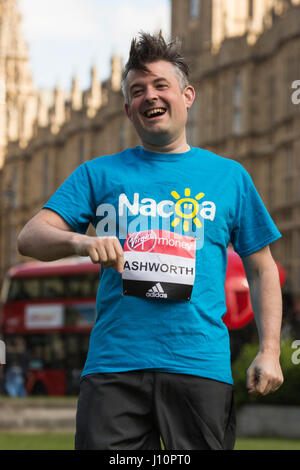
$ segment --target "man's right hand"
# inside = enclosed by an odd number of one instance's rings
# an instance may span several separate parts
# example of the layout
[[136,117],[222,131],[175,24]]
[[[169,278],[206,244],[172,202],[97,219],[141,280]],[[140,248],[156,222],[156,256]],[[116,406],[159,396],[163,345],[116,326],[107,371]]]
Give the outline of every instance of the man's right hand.
[[102,264],[105,269],[111,267],[121,274],[124,272],[124,256],[122,247],[117,237],[113,236],[101,237],[93,237],[85,235],[80,235],[78,236],[74,236],[73,244],[75,253],[80,256],[89,256],[92,262]]

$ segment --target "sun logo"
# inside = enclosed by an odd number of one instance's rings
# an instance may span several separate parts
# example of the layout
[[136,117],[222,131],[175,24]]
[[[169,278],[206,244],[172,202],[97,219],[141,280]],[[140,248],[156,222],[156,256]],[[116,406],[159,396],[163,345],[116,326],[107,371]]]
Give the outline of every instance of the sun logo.
[[202,228],[202,223],[196,216],[199,210],[199,204],[197,201],[201,200],[205,195],[204,193],[198,193],[193,200],[190,196],[191,192],[189,188],[185,188],[185,197],[181,198],[176,191],[172,191],[171,194],[177,201],[175,205],[175,212],[177,216],[171,224],[174,228],[180,223],[180,219],[184,219],[183,224],[183,232],[189,232],[189,226],[191,219],[197,228]]

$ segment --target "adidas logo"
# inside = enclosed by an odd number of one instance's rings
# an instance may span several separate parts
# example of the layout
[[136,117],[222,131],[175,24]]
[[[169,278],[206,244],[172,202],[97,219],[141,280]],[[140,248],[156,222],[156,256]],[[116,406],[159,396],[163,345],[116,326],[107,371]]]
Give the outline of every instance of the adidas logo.
[[153,287],[148,290],[146,294],[146,297],[165,298],[169,297],[168,296],[164,291],[160,283],[156,283]]

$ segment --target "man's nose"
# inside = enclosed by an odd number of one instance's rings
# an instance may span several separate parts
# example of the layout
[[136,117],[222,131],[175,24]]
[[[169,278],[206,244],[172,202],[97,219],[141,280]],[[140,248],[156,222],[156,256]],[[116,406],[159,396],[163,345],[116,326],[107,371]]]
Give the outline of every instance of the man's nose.
[[152,87],[147,87],[145,93],[144,99],[145,97],[145,101],[147,101],[149,102],[157,100],[158,98],[156,90]]

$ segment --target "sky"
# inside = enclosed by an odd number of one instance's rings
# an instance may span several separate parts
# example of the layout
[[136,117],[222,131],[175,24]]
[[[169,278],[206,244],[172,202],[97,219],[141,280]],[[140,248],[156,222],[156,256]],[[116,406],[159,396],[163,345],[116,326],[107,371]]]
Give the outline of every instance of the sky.
[[17,0],[22,16],[23,33],[29,48],[30,61],[34,84],[36,88],[52,89],[57,85],[66,90],[70,90],[72,77],[76,74],[78,78],[81,89],[87,89],[90,85],[90,70],[92,65],[96,65],[98,76],[101,81],[107,79],[110,74],[110,62],[112,54],[122,55],[123,63],[127,60],[131,39],[141,30],[151,33],[161,29],[168,40],[170,33],[170,0]]

